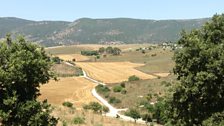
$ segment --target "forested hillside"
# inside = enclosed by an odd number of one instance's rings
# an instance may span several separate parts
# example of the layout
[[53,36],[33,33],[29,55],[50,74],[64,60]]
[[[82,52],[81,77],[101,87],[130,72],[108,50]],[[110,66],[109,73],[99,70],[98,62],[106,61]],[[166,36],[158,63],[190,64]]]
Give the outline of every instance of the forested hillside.
[[102,44],[110,43],[108,44],[115,43],[160,43],[166,41],[175,41],[179,38],[179,34],[182,29],[192,30],[191,29],[200,27],[204,23],[209,20],[208,18],[204,19],[178,20],[145,20],[124,18],[106,19],[98,19],[82,18],[77,20],[73,22],[57,21],[33,21],[16,18],[0,18],[0,38],[3,38],[7,33],[11,33],[16,36],[19,33],[23,35],[29,39],[36,41],[46,46],[61,45],[73,44],[94,43],[104,43]]

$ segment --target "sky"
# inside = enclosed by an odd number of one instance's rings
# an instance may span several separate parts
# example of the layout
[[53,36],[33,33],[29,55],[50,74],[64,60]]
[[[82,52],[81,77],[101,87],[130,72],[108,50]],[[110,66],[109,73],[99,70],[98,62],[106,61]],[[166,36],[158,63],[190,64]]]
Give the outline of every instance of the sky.
[[224,13],[224,0],[170,0],[0,0],[0,17],[16,17],[30,20],[34,20],[38,21],[43,20],[54,20],[73,21],[77,19],[85,17],[90,18],[117,18],[122,17],[126,18],[149,19],[161,20],[168,19],[188,19],[201,18],[212,17],[215,13],[219,14]]

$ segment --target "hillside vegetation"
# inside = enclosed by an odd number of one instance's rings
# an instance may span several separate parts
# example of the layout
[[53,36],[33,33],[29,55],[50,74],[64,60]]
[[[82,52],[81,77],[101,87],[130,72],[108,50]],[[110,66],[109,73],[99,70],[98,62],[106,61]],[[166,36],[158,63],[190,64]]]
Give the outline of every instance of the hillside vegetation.
[[181,20],[145,20],[124,18],[106,19],[95,19],[85,18],[79,19],[73,22],[57,21],[33,21],[16,18],[0,18],[0,28],[1,32],[0,34],[0,38],[4,37],[9,32],[15,34],[22,34],[28,38],[41,44],[46,46],[61,45],[72,44],[95,43],[93,44],[100,43],[106,44],[119,43],[155,43],[167,41],[176,41],[179,37],[179,32],[183,29],[189,30],[200,27],[204,23],[210,19],[203,19]]

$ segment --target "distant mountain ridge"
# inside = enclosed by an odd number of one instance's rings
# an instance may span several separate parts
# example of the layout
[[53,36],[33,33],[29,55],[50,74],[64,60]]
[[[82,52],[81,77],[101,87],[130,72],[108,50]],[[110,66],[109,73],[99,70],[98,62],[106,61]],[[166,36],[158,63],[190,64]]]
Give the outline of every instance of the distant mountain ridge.
[[47,46],[61,45],[74,44],[83,44],[112,43],[157,43],[167,41],[175,41],[179,38],[179,34],[182,29],[190,30],[199,27],[205,23],[205,22],[211,20],[208,18],[199,19],[179,20],[148,20],[125,18],[103,19],[98,19],[82,18],[77,20],[73,22],[59,21],[34,21],[17,18],[7,17],[5,18],[0,18],[0,38],[2,38],[8,33],[12,33],[13,35],[20,34],[25,36],[32,41],[36,41],[41,44]]

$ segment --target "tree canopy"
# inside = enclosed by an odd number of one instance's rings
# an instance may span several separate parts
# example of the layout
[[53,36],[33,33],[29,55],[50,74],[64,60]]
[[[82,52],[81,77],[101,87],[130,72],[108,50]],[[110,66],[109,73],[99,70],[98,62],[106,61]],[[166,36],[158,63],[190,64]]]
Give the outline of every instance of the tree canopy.
[[174,59],[176,63],[174,71],[180,83],[176,85],[171,102],[170,112],[171,120],[172,125],[189,125],[187,126],[196,125],[202,125],[202,122],[217,112],[222,112],[224,109],[224,59],[224,14],[220,15],[214,15],[211,21],[206,23],[202,28],[197,30],[193,30],[189,33],[183,31],[180,39],[177,43],[183,48],[178,50],[175,54]]
[[50,59],[45,52],[43,48],[37,45],[31,43],[27,41],[22,37],[18,37],[18,38],[12,41],[9,34],[4,41],[0,42],[0,103],[0,120],[3,125],[10,125],[8,126],[15,125],[56,125],[57,119],[50,115],[51,109],[50,105],[46,101],[42,102],[37,101],[36,98],[40,95],[39,90],[40,85],[47,83],[49,79],[54,78],[54,74],[50,71],[51,65]]

